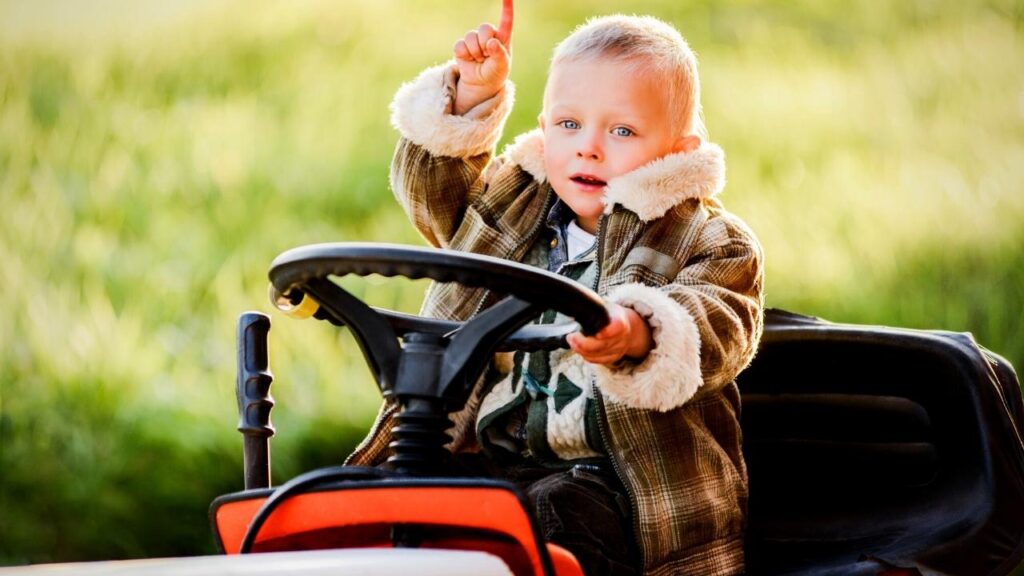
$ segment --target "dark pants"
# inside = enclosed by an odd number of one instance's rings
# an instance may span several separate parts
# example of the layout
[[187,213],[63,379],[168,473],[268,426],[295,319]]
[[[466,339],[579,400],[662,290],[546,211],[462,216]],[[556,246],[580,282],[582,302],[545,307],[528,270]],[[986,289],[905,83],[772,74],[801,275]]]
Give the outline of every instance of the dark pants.
[[481,455],[459,456],[459,462],[475,475],[481,475],[508,480],[518,485],[526,494],[532,504],[543,538],[572,552],[581,565],[586,576],[633,576],[637,574],[638,556],[632,533],[629,500],[624,488],[609,465],[581,465],[559,471],[528,464],[499,468]]

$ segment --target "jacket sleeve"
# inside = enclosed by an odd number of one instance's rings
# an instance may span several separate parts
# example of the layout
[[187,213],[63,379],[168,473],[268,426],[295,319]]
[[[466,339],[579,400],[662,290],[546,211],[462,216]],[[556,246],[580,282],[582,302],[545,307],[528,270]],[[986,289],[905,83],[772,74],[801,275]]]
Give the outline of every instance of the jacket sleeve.
[[462,116],[453,115],[452,110],[458,71],[450,62],[426,70],[414,80],[399,89],[391,105],[391,122],[401,135],[392,163],[390,181],[393,192],[410,219],[427,241],[434,246],[446,247],[458,228],[467,207],[485,188],[485,173],[514,99],[514,87],[509,81],[503,90],[493,98],[480,104]]
[[630,307],[646,319],[651,329],[655,347],[640,363],[625,363],[616,367],[595,366],[598,385],[610,399],[633,407],[666,411],[721,388],[733,380],[754,358],[763,328],[763,258],[760,246],[753,234],[739,219],[731,216],[719,216],[709,220],[701,230],[698,249],[683,265],[671,282],[659,288],[640,283],[620,285],[609,293],[608,300]]

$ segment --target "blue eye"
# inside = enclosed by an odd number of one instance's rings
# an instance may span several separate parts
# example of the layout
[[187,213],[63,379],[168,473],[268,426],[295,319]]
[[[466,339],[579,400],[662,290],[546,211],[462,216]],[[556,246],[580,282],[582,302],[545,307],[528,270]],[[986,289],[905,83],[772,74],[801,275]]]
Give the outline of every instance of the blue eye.
[[628,137],[634,135],[634,133],[630,128],[620,126],[613,129],[612,132],[615,136]]
[[579,125],[576,121],[572,120],[562,120],[557,124],[567,129],[574,130],[579,129]]

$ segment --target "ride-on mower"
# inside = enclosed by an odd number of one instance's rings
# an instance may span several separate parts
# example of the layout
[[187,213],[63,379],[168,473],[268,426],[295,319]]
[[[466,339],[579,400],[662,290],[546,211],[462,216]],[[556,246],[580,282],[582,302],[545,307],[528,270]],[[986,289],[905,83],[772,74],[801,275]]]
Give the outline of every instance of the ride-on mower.
[[[279,256],[269,269],[275,303],[292,315],[318,318],[351,329],[386,400],[399,411],[387,466],[375,468],[340,466],[309,471],[276,488],[270,487],[271,377],[267,363],[269,317],[259,313],[242,314],[238,331],[240,432],[244,435],[245,491],[216,498],[209,513],[219,547],[228,554],[354,548],[362,554],[404,554],[404,573],[422,573],[439,549],[474,552],[450,558],[452,574],[578,575],[582,572],[570,552],[541,540],[522,494],[509,482],[456,476],[448,467],[448,414],[461,408],[495,351],[564,348],[566,335],[577,329],[593,334],[609,321],[600,297],[586,287],[546,271],[479,255],[413,247],[375,244],[323,244],[297,248]],[[750,490],[746,565],[749,574],[937,574],[1008,575],[1024,558],[1024,411],[1018,379],[1007,361],[979,346],[967,334],[841,324],[769,309],[759,354],[737,380],[742,394],[742,424]],[[349,274],[395,276],[459,283],[509,296],[463,324],[368,307],[329,278]],[[576,322],[543,326],[530,323],[548,308],[559,311]]]

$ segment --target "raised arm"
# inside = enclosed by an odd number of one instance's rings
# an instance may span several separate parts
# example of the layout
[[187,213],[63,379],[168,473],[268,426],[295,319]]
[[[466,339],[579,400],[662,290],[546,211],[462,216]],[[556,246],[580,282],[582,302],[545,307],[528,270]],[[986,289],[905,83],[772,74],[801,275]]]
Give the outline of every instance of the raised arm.
[[498,28],[486,23],[467,34],[454,45],[454,61],[425,71],[415,80],[401,87],[392,104],[392,123],[402,135],[392,163],[391,184],[393,191],[414,224],[432,245],[445,246],[457,229],[469,204],[486,186],[484,170],[488,165],[513,101],[513,88],[508,79],[511,62],[510,49],[513,21],[513,0],[503,0],[502,18]]

